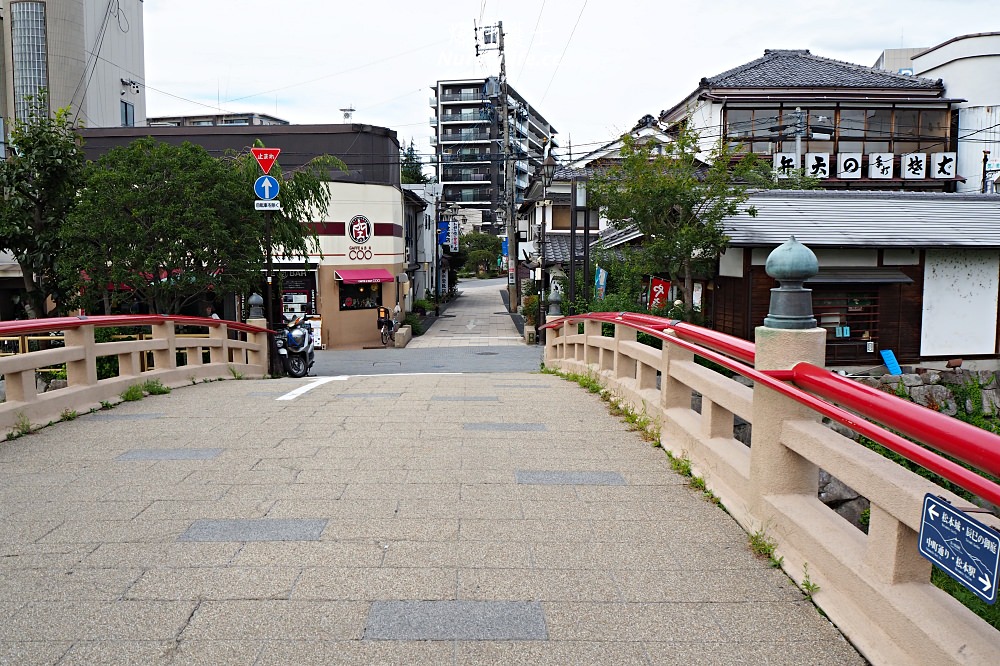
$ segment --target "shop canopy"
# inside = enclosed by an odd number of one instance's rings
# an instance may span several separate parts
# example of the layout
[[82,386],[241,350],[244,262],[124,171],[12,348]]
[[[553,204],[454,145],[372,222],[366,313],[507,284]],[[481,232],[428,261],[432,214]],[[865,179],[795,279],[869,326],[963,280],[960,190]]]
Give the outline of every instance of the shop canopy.
[[384,269],[339,269],[334,271],[336,279],[342,281],[346,284],[357,284],[387,282],[393,282],[395,279],[391,273]]

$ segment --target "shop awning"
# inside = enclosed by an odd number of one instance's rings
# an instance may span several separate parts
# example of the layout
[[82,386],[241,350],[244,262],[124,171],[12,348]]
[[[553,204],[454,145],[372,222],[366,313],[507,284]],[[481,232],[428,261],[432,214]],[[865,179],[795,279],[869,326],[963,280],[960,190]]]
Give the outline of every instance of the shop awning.
[[335,271],[335,278],[342,281],[346,284],[376,283],[385,282],[393,282],[395,279],[393,275],[384,269],[340,269]]

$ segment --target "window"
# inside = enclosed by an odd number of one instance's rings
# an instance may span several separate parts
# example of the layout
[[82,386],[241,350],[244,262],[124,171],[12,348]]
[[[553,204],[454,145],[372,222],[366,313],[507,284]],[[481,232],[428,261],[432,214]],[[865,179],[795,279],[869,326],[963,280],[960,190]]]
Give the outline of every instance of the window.
[[15,117],[22,120],[27,119],[31,108],[29,98],[37,95],[40,89],[48,87],[47,74],[47,40],[45,3],[32,1],[10,3],[12,51],[13,59],[13,84]]
[[121,120],[121,127],[135,127],[134,105],[123,100],[120,102]]
[[382,305],[381,294],[381,283],[361,284],[353,284],[339,283],[340,311],[372,309]]
[[877,290],[856,289],[832,286],[828,287],[813,285],[814,311],[819,326],[827,330],[827,362],[840,361],[863,360],[873,356],[878,348],[879,299]]

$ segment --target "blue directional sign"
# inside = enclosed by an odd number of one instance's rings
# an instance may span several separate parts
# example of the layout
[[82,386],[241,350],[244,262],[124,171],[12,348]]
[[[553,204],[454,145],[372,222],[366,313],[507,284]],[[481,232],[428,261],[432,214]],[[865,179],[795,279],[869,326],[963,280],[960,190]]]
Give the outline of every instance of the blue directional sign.
[[267,175],[260,177],[255,181],[254,188],[255,193],[259,199],[266,200],[274,199],[278,195],[280,187],[276,179]]
[[920,554],[931,561],[990,605],[997,601],[997,579],[1000,560],[1000,534],[984,524],[971,518],[931,494],[927,494],[924,499],[918,546]]

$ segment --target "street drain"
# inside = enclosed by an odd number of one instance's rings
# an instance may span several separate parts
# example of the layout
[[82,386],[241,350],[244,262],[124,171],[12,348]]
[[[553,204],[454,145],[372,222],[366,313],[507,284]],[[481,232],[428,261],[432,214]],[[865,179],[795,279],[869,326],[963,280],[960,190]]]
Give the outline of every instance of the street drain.
[[491,352],[485,351],[487,352],[475,352],[476,355],[498,355],[498,352]]

